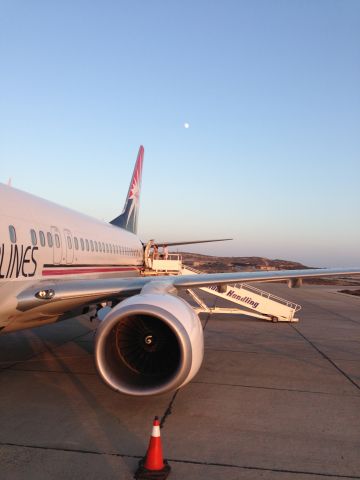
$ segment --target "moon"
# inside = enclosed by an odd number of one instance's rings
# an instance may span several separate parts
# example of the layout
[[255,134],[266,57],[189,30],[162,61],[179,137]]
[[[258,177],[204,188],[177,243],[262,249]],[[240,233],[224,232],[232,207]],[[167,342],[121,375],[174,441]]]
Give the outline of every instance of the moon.
[[184,123],[184,128],[187,129],[190,127],[190,124],[187,122]]

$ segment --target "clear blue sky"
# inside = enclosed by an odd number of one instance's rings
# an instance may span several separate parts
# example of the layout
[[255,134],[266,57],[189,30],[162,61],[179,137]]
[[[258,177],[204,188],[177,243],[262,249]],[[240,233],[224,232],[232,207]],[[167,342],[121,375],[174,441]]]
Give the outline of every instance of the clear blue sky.
[[358,0],[259,1],[223,0],[103,1],[0,0],[0,182],[12,177],[15,186],[99,218],[110,220],[121,211],[139,144],[145,147],[140,231],[141,237],[172,240],[231,236],[236,240],[227,244],[193,247],[188,250],[212,254],[251,255],[298,260],[310,265],[323,266],[360,265],[360,4]]

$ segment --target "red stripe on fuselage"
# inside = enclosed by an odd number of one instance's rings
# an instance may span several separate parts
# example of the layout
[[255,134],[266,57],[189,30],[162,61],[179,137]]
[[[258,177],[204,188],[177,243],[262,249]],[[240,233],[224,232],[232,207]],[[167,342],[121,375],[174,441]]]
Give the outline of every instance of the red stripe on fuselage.
[[103,268],[105,267],[97,268],[76,268],[70,269],[72,268],[61,269],[46,269],[42,270],[42,276],[61,275],[68,275],[92,273],[100,273],[117,272],[132,271],[136,271],[140,269],[136,267],[119,267]]

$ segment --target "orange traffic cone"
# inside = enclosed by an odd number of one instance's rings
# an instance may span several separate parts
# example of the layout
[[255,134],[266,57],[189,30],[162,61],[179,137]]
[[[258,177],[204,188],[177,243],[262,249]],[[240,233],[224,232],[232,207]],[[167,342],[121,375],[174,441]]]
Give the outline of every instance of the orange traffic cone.
[[171,469],[166,460],[163,459],[160,431],[160,423],[158,417],[155,417],[153,424],[152,433],[146,455],[144,459],[140,460],[138,469],[135,474],[135,479],[140,480],[165,480],[169,474]]

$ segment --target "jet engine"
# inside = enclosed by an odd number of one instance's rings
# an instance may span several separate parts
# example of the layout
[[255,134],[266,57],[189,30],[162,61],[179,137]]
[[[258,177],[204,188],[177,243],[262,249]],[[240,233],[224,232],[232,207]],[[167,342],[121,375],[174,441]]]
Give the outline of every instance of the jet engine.
[[189,382],[197,373],[201,365],[203,357],[203,330],[198,316],[187,302],[181,298],[168,294],[144,293],[129,298],[118,304],[107,314],[97,330],[95,341],[95,360],[98,371],[103,380],[111,387],[119,392],[135,396],[147,396],[161,394],[178,388]]
[[287,281],[289,289],[290,288],[300,288],[302,285],[302,278],[291,278]]

